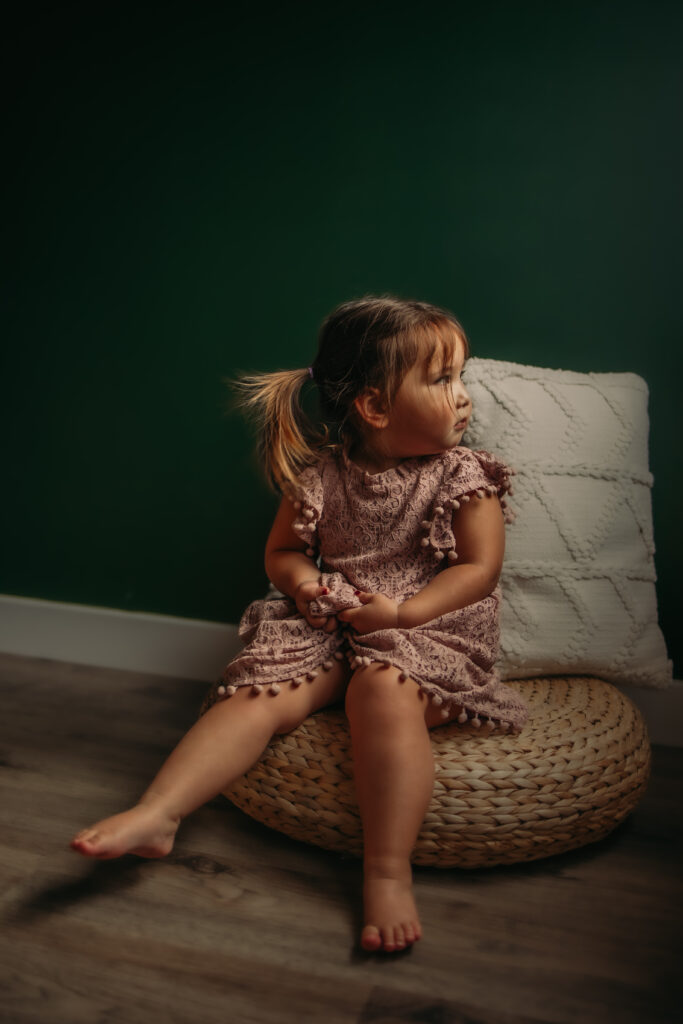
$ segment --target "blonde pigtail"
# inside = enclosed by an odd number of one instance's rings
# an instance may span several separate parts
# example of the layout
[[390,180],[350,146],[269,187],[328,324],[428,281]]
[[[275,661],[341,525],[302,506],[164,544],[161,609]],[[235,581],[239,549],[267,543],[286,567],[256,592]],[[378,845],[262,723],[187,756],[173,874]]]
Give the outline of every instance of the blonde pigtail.
[[282,371],[244,376],[234,383],[239,406],[255,419],[259,428],[259,451],[269,483],[284,493],[291,493],[295,479],[303,469],[317,461],[320,451],[326,440],[326,434],[318,431],[302,408],[300,398],[301,389],[309,379],[309,370],[303,369]]

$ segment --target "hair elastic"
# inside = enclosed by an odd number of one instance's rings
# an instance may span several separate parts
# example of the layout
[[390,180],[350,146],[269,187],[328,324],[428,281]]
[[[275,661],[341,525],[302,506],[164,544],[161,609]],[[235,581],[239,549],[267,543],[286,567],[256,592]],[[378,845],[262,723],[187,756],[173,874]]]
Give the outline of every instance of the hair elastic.
[[314,379],[313,367],[311,366],[310,366],[306,369],[308,369],[309,378]]

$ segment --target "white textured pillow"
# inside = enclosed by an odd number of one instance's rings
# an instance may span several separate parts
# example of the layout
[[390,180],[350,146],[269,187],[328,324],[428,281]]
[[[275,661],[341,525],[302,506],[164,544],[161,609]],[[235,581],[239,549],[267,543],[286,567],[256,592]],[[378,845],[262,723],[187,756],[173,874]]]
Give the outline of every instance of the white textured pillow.
[[672,669],[657,619],[651,501],[652,478],[648,466],[648,387],[643,379],[632,373],[581,373],[532,367],[494,360],[470,358],[464,378],[475,408],[464,442],[470,447],[490,450],[517,470],[510,507],[516,512],[516,521],[507,531],[506,555],[502,579],[501,670],[504,679],[544,674],[592,674],[612,682],[662,689],[671,681]]

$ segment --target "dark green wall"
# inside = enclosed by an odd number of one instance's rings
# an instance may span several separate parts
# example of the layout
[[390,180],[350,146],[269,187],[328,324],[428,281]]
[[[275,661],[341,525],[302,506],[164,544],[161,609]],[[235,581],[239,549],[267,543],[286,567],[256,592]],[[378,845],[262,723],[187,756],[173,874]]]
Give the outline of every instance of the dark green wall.
[[223,378],[239,370],[307,365],[320,319],[336,302],[370,291],[390,291],[447,305],[462,319],[478,355],[583,371],[634,370],[651,384],[651,442],[661,621],[682,672],[677,586],[681,576],[679,415],[681,368],[681,6],[677,4],[622,2],[331,5],[293,4],[258,10],[245,4],[59,5],[7,28],[10,74],[6,196],[2,392],[3,479],[0,592],[234,622],[246,602],[263,591],[262,548],[274,504],[256,475],[244,426],[224,413]]

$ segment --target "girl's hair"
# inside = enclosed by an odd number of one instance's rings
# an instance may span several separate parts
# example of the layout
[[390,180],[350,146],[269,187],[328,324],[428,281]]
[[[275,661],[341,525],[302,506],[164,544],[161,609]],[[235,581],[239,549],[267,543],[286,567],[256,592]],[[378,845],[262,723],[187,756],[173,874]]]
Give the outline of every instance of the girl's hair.
[[[449,365],[458,341],[462,342],[468,356],[469,345],[463,328],[451,313],[434,305],[388,296],[367,296],[339,305],[323,322],[319,333],[317,354],[311,368],[245,376],[236,382],[240,406],[255,414],[260,427],[259,447],[269,481],[278,489],[288,493],[300,472],[320,459],[324,450],[351,442],[361,436],[363,424],[354,407],[354,399],[370,388],[376,389],[389,408],[406,374],[421,358],[428,366],[437,354]],[[302,387],[312,377],[318,389],[322,424],[317,425],[306,415],[301,404]]]

